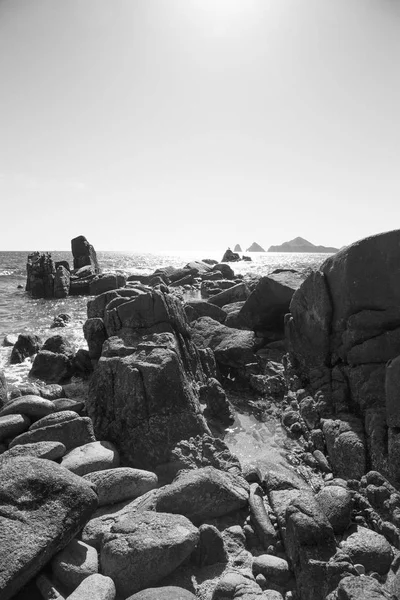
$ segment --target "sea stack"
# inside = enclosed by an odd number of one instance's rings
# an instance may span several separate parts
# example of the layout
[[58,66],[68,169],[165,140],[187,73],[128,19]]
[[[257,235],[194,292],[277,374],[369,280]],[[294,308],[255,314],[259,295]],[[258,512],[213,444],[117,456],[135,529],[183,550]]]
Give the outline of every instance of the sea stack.
[[253,242],[250,247],[245,251],[250,252],[265,252],[265,251],[258,243],[254,242]]
[[86,237],[81,235],[71,240],[71,246],[73,257],[73,263],[74,269],[79,269],[86,266],[90,266],[92,269],[94,275],[100,273],[100,269],[97,258],[96,253],[93,246],[87,241]]
[[240,244],[236,244],[234,248],[234,252],[242,252],[242,250]]

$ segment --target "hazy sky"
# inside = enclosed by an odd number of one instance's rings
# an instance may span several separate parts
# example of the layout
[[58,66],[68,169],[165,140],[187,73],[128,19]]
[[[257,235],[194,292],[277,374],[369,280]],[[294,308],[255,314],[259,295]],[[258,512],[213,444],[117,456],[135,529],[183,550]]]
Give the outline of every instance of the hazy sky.
[[244,247],[255,241],[266,247],[300,236],[314,243],[340,247],[367,235],[400,227],[400,2],[396,0],[0,0],[0,176],[1,228],[0,249],[69,249],[71,238],[83,233],[97,249],[128,250],[222,248],[239,243]]

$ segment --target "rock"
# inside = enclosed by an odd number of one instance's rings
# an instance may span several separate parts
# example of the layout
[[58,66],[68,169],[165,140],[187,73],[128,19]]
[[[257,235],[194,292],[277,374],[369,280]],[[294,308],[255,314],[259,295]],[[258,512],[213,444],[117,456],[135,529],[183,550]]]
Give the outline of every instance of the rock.
[[89,576],[98,573],[98,554],[96,549],[76,539],[72,539],[69,544],[54,556],[51,561],[51,566],[53,574],[56,579],[69,593],[79,586],[81,582]]
[[81,235],[71,240],[71,246],[73,257],[73,263],[74,269],[80,269],[81,267],[90,266],[94,273],[100,273],[100,268],[97,259],[96,253],[93,247],[87,240],[84,236]]
[[397,357],[388,362],[386,366],[385,381],[386,412],[386,419],[388,427],[400,427],[400,404],[399,400],[400,378],[400,356]]
[[248,252],[265,252],[265,251],[258,243],[254,242],[250,245],[250,247],[245,250]]
[[42,348],[35,357],[30,373],[30,377],[35,377],[49,383],[61,383],[67,381],[73,375],[73,365],[74,349],[68,340],[63,336],[59,335],[55,335],[46,340]]
[[95,441],[92,422],[90,418],[86,417],[80,417],[52,425],[48,425],[34,430],[23,433],[13,439],[10,444],[10,448],[20,444],[25,444],[46,441],[60,442],[65,446],[67,451],[77,447]]
[[198,530],[182,515],[147,512],[142,512],[113,526],[110,533],[104,536],[100,554],[101,567],[104,574],[114,579],[118,593],[125,598],[145,588],[155,584],[178,567],[193,551],[198,542],[199,536]]
[[254,575],[260,574],[264,575],[268,583],[272,583],[279,586],[284,586],[289,583],[292,576],[289,566],[286,560],[270,554],[265,554],[254,557],[253,564],[253,571]]
[[196,596],[190,592],[183,588],[175,586],[162,586],[164,587],[148,588],[130,596],[127,600],[195,600]]
[[264,502],[262,489],[257,482],[250,485],[250,495],[249,499],[251,523],[258,538],[262,546],[266,550],[272,546],[275,546],[276,540],[276,533],[265,507]]
[[51,425],[55,425],[61,423],[73,420],[79,418],[79,416],[75,411],[67,410],[60,411],[54,412],[36,421],[30,426],[29,430],[32,431]]
[[71,450],[64,456],[61,462],[62,466],[76,474],[82,476],[92,472],[108,469],[119,466],[119,455],[117,450],[112,443],[105,441],[97,441],[82,445]]
[[0,372],[0,410],[8,400],[8,388],[6,378],[4,373],[1,369]]
[[35,335],[25,334],[19,334],[18,339],[13,348],[10,359],[10,364],[16,364],[21,363],[28,357],[32,356],[38,352],[42,344],[42,343],[39,337]]
[[201,523],[208,519],[218,517],[239,509],[247,504],[249,496],[249,488],[247,482],[242,478],[218,470],[213,467],[205,467],[199,469],[183,472],[170,484],[160,488],[157,494],[156,507],[157,511],[184,515],[195,523]]
[[57,328],[63,328],[67,326],[70,322],[71,321],[71,317],[69,314],[65,313],[61,313],[54,317],[54,318],[53,322],[50,327],[50,329]]
[[227,304],[241,301],[245,300],[249,297],[250,291],[245,283],[239,283],[228,288],[212,296],[208,301],[211,304],[221,307]]
[[[121,455],[121,459],[126,466],[152,470],[158,465],[168,462],[171,451],[180,440],[199,434],[210,433],[201,412],[197,391],[193,383],[194,374],[192,370],[201,368],[198,356],[189,338],[181,337],[181,344],[172,332],[163,334],[153,334],[132,348],[116,348],[116,356],[102,357],[96,367],[90,383],[87,410],[93,421],[97,437],[109,440],[116,445]],[[127,352],[126,356],[117,355],[122,351]]]
[[284,327],[284,315],[289,312],[290,303],[294,293],[300,286],[304,278],[300,273],[279,273],[261,278],[241,309],[238,317],[243,324],[250,329],[254,330],[283,331]]
[[233,252],[229,247],[225,252],[223,256],[221,261],[222,263],[229,262],[236,262],[241,260],[239,254]]
[[54,406],[52,402],[35,395],[26,395],[15,399],[7,403],[0,411],[0,417],[11,414],[20,414],[36,419],[47,415],[54,411]]
[[68,596],[67,600],[115,600],[116,594],[116,590],[114,582],[111,578],[100,574],[92,574],[82,581],[82,582],[75,590],[72,594]]
[[[321,450],[317,449],[312,454],[317,463],[318,466],[323,472],[328,473],[331,471],[329,464],[325,456]],[[315,445],[319,443],[319,439],[317,437],[316,441],[313,437],[311,442]]]
[[[172,479],[180,470],[195,469],[207,466],[212,466],[220,470],[229,472],[233,475],[242,475],[241,466],[237,457],[233,455],[224,441],[205,434],[205,435],[183,440],[177,444],[170,454],[170,461],[168,464],[173,474]],[[165,465],[160,468],[163,469]]]
[[193,341],[196,346],[200,348],[211,348],[214,352],[217,362],[221,364],[238,368],[248,363],[255,362],[254,350],[255,348],[255,337],[253,332],[234,329],[221,324],[208,317],[203,317],[192,323],[192,329]]
[[69,295],[70,287],[70,273],[68,269],[66,269],[63,265],[59,265],[56,269],[55,273],[54,286],[54,298],[64,298]]
[[31,422],[29,418],[22,414],[8,414],[0,417],[0,442],[9,438],[12,438],[26,430],[27,430]]
[[221,323],[225,321],[227,315],[225,311],[220,307],[205,301],[199,300],[187,302],[185,306],[185,312],[189,322],[193,321],[201,317],[207,316]]
[[377,580],[371,577],[363,576],[362,577],[351,575],[341,579],[336,592],[328,596],[327,600],[391,600],[394,598],[388,592],[387,594]]
[[107,334],[103,319],[96,317],[98,318],[89,318],[84,324],[83,329],[85,338],[88,344],[90,358],[96,359],[100,358],[102,352],[102,348],[104,343],[107,338]]
[[326,442],[330,462],[335,476],[345,479],[359,479],[366,473],[366,450],[363,429],[362,425],[358,419],[350,415],[346,415],[346,420],[336,419],[324,419],[322,427]]
[[28,255],[27,262],[27,274],[26,291],[31,292],[33,298],[54,298],[54,292],[55,266],[50,253],[43,253],[35,252]]
[[383,575],[387,573],[393,559],[393,552],[390,545],[382,535],[364,527],[357,526],[356,531],[346,536],[341,544],[342,550],[346,552],[353,562],[361,564],[364,566],[367,572],[372,571]]
[[219,381],[214,378],[209,378],[206,385],[202,386],[200,389],[200,401],[206,403],[206,408],[204,412],[204,415],[207,419],[216,420],[227,426],[233,423],[235,418],[233,410],[226,396],[226,394]]
[[233,269],[228,265],[222,262],[214,265],[213,264],[212,271],[214,272],[219,271],[225,279],[234,279],[235,275]]
[[56,412],[63,411],[73,411],[79,414],[84,407],[84,401],[76,398],[59,398],[52,401],[56,409]]
[[93,372],[93,367],[92,360],[88,351],[84,349],[78,349],[73,359],[73,371],[76,376],[86,378]]
[[[40,592],[39,596],[36,600],[65,600],[64,598],[55,587],[51,580],[42,572],[36,579],[35,583],[36,591]],[[27,600],[35,600],[36,596],[33,597],[29,591],[28,593]],[[33,581],[32,579],[29,585],[33,587]],[[20,597],[20,593],[14,598],[19,599]],[[23,589],[22,593],[25,591]]]
[[0,554],[0,592],[2,600],[8,600],[45,566],[52,556],[60,550],[78,533],[97,506],[97,496],[88,483],[54,463],[46,460],[33,458],[16,458],[0,462],[0,504],[2,508],[0,519],[0,543],[2,550]]
[[18,339],[18,335],[16,334],[6,334],[3,339],[3,347],[13,347],[16,343]]
[[217,563],[224,563],[228,562],[229,558],[228,554],[224,546],[224,541],[222,536],[218,529],[215,526],[207,524],[200,525],[199,532],[200,536],[198,545],[195,552],[194,557],[195,563],[201,567],[208,565],[213,565]]
[[242,250],[240,244],[236,244],[234,248],[234,252],[242,252]]
[[119,273],[109,273],[96,276],[90,283],[89,290],[90,295],[98,295],[109,291],[118,289],[123,288],[126,284],[126,280],[125,276]]
[[97,490],[99,506],[121,502],[125,500],[136,498],[157,487],[158,479],[154,473],[147,471],[126,467],[122,467],[92,472],[83,476],[95,485]]
[[337,534],[341,534],[347,529],[350,524],[353,506],[352,496],[349,490],[341,486],[329,485],[316,494],[316,499],[325,515],[328,519],[336,535]]
[[22,445],[15,445],[1,455],[0,460],[19,457],[28,456],[50,460],[56,460],[60,458],[65,454],[66,450],[65,446],[58,442],[39,442]]

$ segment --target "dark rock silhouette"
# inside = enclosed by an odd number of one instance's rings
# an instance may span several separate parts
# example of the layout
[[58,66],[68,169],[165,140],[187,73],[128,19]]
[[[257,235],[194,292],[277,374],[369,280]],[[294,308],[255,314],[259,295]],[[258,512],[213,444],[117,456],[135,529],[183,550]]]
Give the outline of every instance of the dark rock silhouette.
[[322,245],[317,246],[301,237],[297,237],[293,239],[280,245],[270,246],[267,252],[304,252],[327,253],[334,253],[338,251],[338,249],[333,247],[326,247]]
[[74,269],[79,269],[87,265],[91,266],[94,274],[100,273],[100,268],[97,260],[97,256],[93,246],[89,243],[85,237],[81,235],[71,240],[71,246],[73,257],[73,261]]
[[221,262],[236,262],[241,260],[239,254],[233,252],[229,247],[224,254],[222,259]]

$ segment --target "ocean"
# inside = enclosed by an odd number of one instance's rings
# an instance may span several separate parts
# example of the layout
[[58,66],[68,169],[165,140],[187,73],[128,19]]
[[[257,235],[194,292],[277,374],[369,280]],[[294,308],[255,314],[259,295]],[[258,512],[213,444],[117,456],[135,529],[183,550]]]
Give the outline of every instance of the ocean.
[[[82,327],[86,319],[86,309],[88,296],[78,296],[55,300],[33,299],[25,292],[26,276],[26,262],[29,251],[2,251],[0,255],[0,368],[4,370],[8,383],[17,383],[26,380],[31,364],[29,359],[21,365],[13,366],[9,365],[11,348],[1,346],[6,334],[34,333],[40,336],[43,341],[52,335],[61,332],[69,337],[77,349],[87,347],[83,334]],[[98,260],[103,272],[118,270],[125,274],[149,274],[159,267],[170,265],[181,268],[190,261],[208,258],[220,261],[225,250],[208,252],[207,250],[152,253],[97,251]],[[309,272],[318,268],[329,255],[316,253],[267,253],[246,253],[252,257],[252,262],[242,261],[230,264],[236,274],[260,276],[266,275],[277,268],[291,268],[303,272]],[[49,329],[54,317],[61,313],[68,313],[71,317],[70,325],[62,329]],[[72,253],[67,251],[49,251],[55,261],[68,260],[72,266]]]

